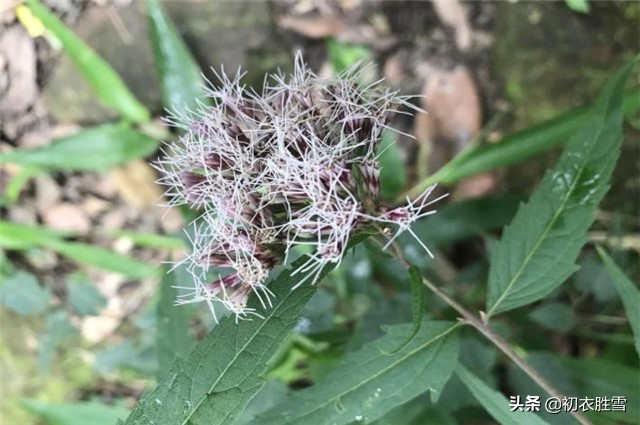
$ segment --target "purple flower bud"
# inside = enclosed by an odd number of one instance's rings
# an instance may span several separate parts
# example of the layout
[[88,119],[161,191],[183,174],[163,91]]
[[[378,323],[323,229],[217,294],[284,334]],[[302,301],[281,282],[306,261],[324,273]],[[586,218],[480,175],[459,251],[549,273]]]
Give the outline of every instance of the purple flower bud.
[[[239,73],[232,79],[219,74],[220,86],[207,89],[214,102],[194,113],[173,116],[172,121],[187,132],[169,148],[170,154],[156,165],[165,174],[160,181],[166,185],[170,205],[185,203],[203,212],[194,225],[193,251],[184,261],[197,284],[192,292],[180,298],[179,303],[196,302],[220,302],[238,315],[256,314],[245,307],[248,296],[254,293],[266,308],[272,295],[265,284],[270,271],[283,262],[296,246],[310,246],[315,250],[293,274],[301,277],[294,287],[307,282],[316,283],[325,265],[340,263],[350,238],[360,227],[376,222],[399,227],[394,239],[415,220],[426,215],[428,193],[403,207],[387,210],[379,206],[380,174],[376,149],[390,116],[398,105],[411,106],[406,99],[375,84],[362,88],[357,84],[358,74],[353,71],[336,80],[322,79],[308,70],[297,55],[294,73],[289,79],[279,75],[271,76],[261,94],[245,90]],[[210,283],[207,277],[210,267],[231,268],[233,272]]]
[[359,166],[359,169],[363,177],[367,190],[371,194],[372,198],[377,199],[380,193],[380,170],[377,161],[370,161],[366,163]]

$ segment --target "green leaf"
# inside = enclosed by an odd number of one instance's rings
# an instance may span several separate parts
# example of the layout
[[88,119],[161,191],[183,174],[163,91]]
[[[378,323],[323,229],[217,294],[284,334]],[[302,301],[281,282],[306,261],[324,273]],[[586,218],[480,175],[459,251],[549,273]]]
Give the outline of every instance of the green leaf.
[[51,169],[68,170],[82,170],[93,171],[104,170],[114,166],[123,164],[132,160],[145,157],[153,153],[158,145],[158,141],[143,134],[124,124],[108,124],[84,130],[74,135],[56,140],[48,145],[32,149],[17,149],[0,155],[0,163],[11,162]]
[[[435,183],[451,185],[469,176],[500,167],[514,164],[558,146],[566,142],[568,138],[578,130],[588,124],[592,117],[593,108],[582,107],[522,131],[508,135],[498,142],[476,145],[464,151],[450,161],[435,173],[411,189],[408,194],[415,196],[423,192],[426,188]],[[640,109],[640,90],[633,90],[625,96],[623,113],[628,117],[635,117]]]
[[27,410],[41,418],[48,425],[113,425],[118,419],[127,415],[128,411],[124,407],[107,405],[94,402],[87,402],[48,404],[33,400],[25,400],[22,403]]
[[381,197],[386,200],[391,200],[407,185],[407,179],[406,168],[403,162],[400,151],[396,143],[394,135],[389,131],[385,131],[378,149],[379,155],[381,193]]
[[145,263],[100,247],[83,243],[63,241],[63,237],[71,236],[70,232],[62,232],[38,226],[27,226],[9,222],[0,221],[0,246],[12,249],[27,249],[34,246],[42,246],[47,247],[79,263],[85,264],[123,274],[133,278],[146,278],[158,275],[159,271],[155,265]]
[[493,195],[485,197],[466,200],[449,204],[438,210],[437,214],[419,220],[412,225],[412,229],[420,239],[429,245],[430,249],[436,249],[444,245],[454,243],[469,237],[487,235],[491,232],[500,229],[511,221],[516,213],[521,197],[510,195],[503,195],[497,196]]
[[153,49],[156,69],[160,78],[162,94],[165,107],[174,110],[195,110],[198,106],[196,100],[203,96],[203,83],[200,70],[189,50],[175,28],[167,18],[156,0],[147,0],[148,18],[151,44]]
[[13,275],[5,279],[0,285],[0,302],[7,308],[21,315],[36,315],[45,312],[49,305],[51,298],[51,293],[49,289],[41,286],[34,275],[24,272],[18,272]]
[[158,330],[156,347],[159,367],[157,373],[158,380],[161,380],[168,371],[176,358],[185,358],[187,354],[195,343],[189,334],[187,314],[187,309],[183,306],[176,306],[177,290],[173,287],[178,284],[185,285],[185,281],[190,276],[179,267],[173,272],[169,272],[163,280],[161,284],[160,293],[160,298],[156,309]]
[[425,287],[423,283],[421,274],[418,268],[410,265],[409,270],[411,290],[412,300],[412,317],[413,327],[407,339],[391,352],[383,354],[395,354],[407,345],[416,336],[420,329],[425,308]]
[[380,417],[385,413],[426,391],[431,391],[433,400],[437,397],[453,372],[457,361],[459,342],[456,330],[459,325],[445,322],[433,322],[425,321],[417,335],[398,353],[391,355],[382,354],[405,340],[412,325],[390,326],[386,336],[366,344],[358,351],[348,354],[341,365],[313,387],[294,393],[288,401],[270,410],[255,422],[262,425],[311,424],[347,424],[360,421],[370,422]]
[[335,72],[339,74],[351,66],[360,61],[370,58],[371,54],[370,50],[363,46],[345,43],[339,41],[332,38],[329,38],[326,43],[329,60]]
[[433,408],[425,409],[425,400],[418,397],[413,400],[391,411],[373,423],[376,425],[396,425],[400,424],[405,425],[457,425],[458,423],[452,415],[446,412]]
[[73,62],[95,91],[102,102],[117,111],[129,120],[138,123],[149,121],[150,117],[149,111],[134,97],[120,77],[108,63],[99,56],[87,45],[81,40],[52,13],[37,0],[27,0],[26,4],[32,12],[43,24],[61,43],[65,51]]
[[596,207],[608,189],[608,182],[618,156],[622,139],[622,95],[625,82],[634,62],[630,62],[618,72],[603,88],[591,117],[572,139],[554,169],[546,173],[545,177],[528,202],[520,207],[512,223],[505,229],[502,239],[492,250],[488,289],[487,312],[489,316],[525,305],[542,298],[563,283],[577,268],[574,262],[587,239],[586,233],[592,222]]
[[137,245],[165,249],[185,249],[186,247],[185,242],[181,239],[177,237],[165,235],[161,235],[152,233],[141,233],[124,230],[107,231],[105,233],[111,236],[118,237],[122,237],[130,239]]
[[21,250],[30,248],[36,246],[46,244],[49,240],[53,240],[73,236],[73,232],[61,231],[38,226],[28,226],[6,221],[0,220],[0,247],[7,249],[12,249]]
[[606,268],[596,253],[591,252],[587,252],[580,256],[579,270],[572,278],[575,288],[579,291],[581,296],[592,296],[594,300],[600,303],[607,303],[615,300],[618,296],[618,292]]
[[619,293],[627,314],[628,319],[633,332],[636,350],[640,357],[640,291],[601,247],[596,248],[609,273]]
[[[178,359],[156,389],[145,394],[127,421],[127,425],[146,425],[152,422],[158,425],[210,425],[231,423],[238,414],[263,385],[262,374],[267,370],[267,363],[275,353],[298,321],[298,317],[305,305],[317,290],[317,285],[303,285],[295,290],[290,290],[300,279],[304,278],[304,274],[291,275],[291,271],[287,270],[268,286],[274,293],[273,307],[266,309],[262,307],[257,297],[253,296],[248,300],[248,307],[253,308],[264,317],[236,322],[233,317],[225,317],[189,354],[185,360]],[[293,264],[292,269],[297,269],[305,260],[306,256]],[[329,271],[328,267],[323,270],[321,278]]]
[[7,257],[7,253],[3,250],[0,250],[0,279],[12,275],[16,271],[14,266]]
[[244,411],[242,411],[238,418],[234,423],[234,425],[250,425],[255,424],[255,417],[280,403],[284,402],[290,390],[286,384],[278,380],[269,380],[249,403]]
[[[620,396],[626,398],[626,412],[594,412],[593,423],[608,423],[612,421],[617,424],[628,423],[637,424],[636,418],[640,417],[640,374],[637,368],[626,366],[601,359],[574,358],[554,355],[547,352],[531,352],[526,359],[528,364],[533,368],[546,380],[553,383],[560,393],[568,397],[588,398]],[[540,396],[542,401],[549,395],[516,365],[510,364],[508,370],[508,384],[514,393],[526,398],[526,395]],[[556,414],[541,412],[540,416],[546,416],[547,420],[558,425],[576,423],[567,412]]]
[[67,282],[68,297],[68,301],[77,314],[81,316],[92,315],[97,315],[106,304],[106,300],[102,294],[88,281],[86,277],[76,275]]
[[509,401],[500,393],[487,385],[460,364],[456,369],[456,374],[466,386],[476,399],[482,404],[485,409],[495,420],[504,425],[510,425],[514,424],[525,425],[547,425],[548,423],[531,412],[519,411],[512,412],[509,406]]
[[572,309],[568,304],[554,303],[556,302],[543,304],[537,307],[529,313],[530,319],[541,326],[551,330],[565,332],[571,329],[575,324],[575,317]]
[[[0,206],[7,206],[17,201],[23,188],[31,178],[36,176],[42,172],[38,167],[25,166],[27,167],[21,167],[17,174],[9,180],[3,194],[0,195]],[[0,153],[0,159],[2,156]]]
[[157,371],[157,365],[158,367],[155,348],[148,343],[135,343],[131,340],[126,340],[120,344],[107,348],[96,355],[94,364],[94,368],[98,373],[107,375],[118,368],[124,368],[150,375]]
[[67,312],[63,310],[57,310],[48,315],[44,332],[40,335],[38,357],[39,369],[40,373],[44,374],[48,372],[49,366],[53,358],[55,351],[62,341],[75,334],[77,330],[70,322]]
[[[474,336],[461,337],[459,364],[467,368],[474,371],[475,376],[482,380],[486,384],[491,386],[496,384],[497,380],[493,371],[497,361],[497,353],[495,347],[478,338],[479,336],[470,329],[467,329],[466,333]],[[468,407],[476,407],[481,406],[477,400],[466,387],[455,373],[449,381],[443,390],[438,402],[438,407],[443,410],[452,413]]]
[[77,262],[88,265],[122,274],[132,278],[141,279],[157,276],[159,271],[156,265],[152,264],[148,264],[97,246],[75,242],[69,242],[58,240],[48,240],[44,245]]
[[578,12],[587,14],[590,10],[590,6],[588,0],[565,0],[566,5],[572,10]]
[[559,356],[546,356],[547,363],[540,362],[541,366],[538,370],[543,373],[551,357],[553,357],[558,364],[567,374],[574,386],[578,389],[577,396],[583,397],[622,396],[627,400],[625,412],[599,412],[593,414],[597,417],[604,416],[611,419],[616,424],[626,423],[631,424],[637,424],[637,420],[640,416],[640,373],[637,367],[629,367],[602,359],[591,358],[587,359],[578,359]]

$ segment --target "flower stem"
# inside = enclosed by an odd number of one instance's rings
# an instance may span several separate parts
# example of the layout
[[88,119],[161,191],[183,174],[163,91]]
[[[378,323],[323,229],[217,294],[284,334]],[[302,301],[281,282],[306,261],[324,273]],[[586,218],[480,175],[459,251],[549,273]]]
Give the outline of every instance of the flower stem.
[[[490,341],[546,392],[551,396],[563,400],[563,395],[556,388],[526,362],[526,360],[516,353],[510,344],[494,331],[490,328],[486,319],[481,311],[480,317],[477,317],[457,302],[433,283],[424,277],[422,277],[423,284],[462,316],[461,321],[473,327]],[[399,246],[394,242],[393,249],[396,259],[406,266],[409,266]],[[581,425],[589,425],[593,424],[581,413],[583,412],[570,412]]]

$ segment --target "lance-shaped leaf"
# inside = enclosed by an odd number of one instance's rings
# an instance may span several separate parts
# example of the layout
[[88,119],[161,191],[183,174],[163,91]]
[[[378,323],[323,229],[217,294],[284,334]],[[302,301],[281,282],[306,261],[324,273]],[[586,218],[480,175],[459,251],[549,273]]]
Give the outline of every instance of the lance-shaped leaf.
[[482,405],[489,414],[501,424],[506,425],[518,424],[523,425],[548,425],[548,423],[533,413],[522,411],[511,411],[508,400],[502,394],[490,387],[461,365],[456,368],[456,374],[474,396]]
[[402,342],[399,346],[389,353],[384,354],[394,354],[399,351],[411,341],[418,333],[422,324],[425,305],[424,300],[426,292],[419,269],[411,264],[409,270],[412,300],[412,315],[413,327],[405,341]]
[[160,80],[164,105],[172,110],[176,109],[183,110],[187,109],[194,110],[197,106],[196,100],[203,96],[203,83],[200,70],[191,53],[175,28],[164,14],[157,0],[147,0],[147,6],[149,21],[150,40],[153,50],[156,69]]
[[619,293],[627,314],[630,325],[634,334],[634,339],[636,350],[640,356],[640,292],[637,287],[632,282],[602,248],[597,247],[598,252],[611,278]]
[[124,124],[108,124],[84,130],[74,135],[56,140],[47,145],[32,149],[17,149],[0,155],[0,163],[10,162],[41,167],[50,169],[67,170],[82,170],[93,171],[102,170],[140,158],[146,157],[155,151],[158,145],[158,141],[143,134]]
[[[264,309],[255,295],[249,299],[248,307],[256,309],[264,318],[255,318],[238,322],[232,317],[223,318],[209,335],[199,342],[184,360],[178,359],[155,390],[144,395],[127,421],[127,425],[146,425],[150,423],[157,425],[202,425],[229,424],[264,384],[262,376],[266,369],[268,362],[298,321],[298,317],[303,308],[316,291],[316,285],[303,285],[292,291],[292,287],[304,277],[304,273],[291,276],[291,271],[284,271],[269,287],[274,293],[273,307]],[[295,262],[290,270],[295,270],[305,261],[306,257]],[[330,270],[327,266],[323,271],[322,277]]]
[[67,54],[95,91],[102,102],[120,113],[124,117],[131,121],[139,123],[149,121],[150,113],[134,96],[129,90],[123,81],[110,65],[81,40],[52,13],[37,0],[27,0],[26,4],[32,12],[55,37],[59,40]]
[[[496,143],[485,143],[473,146],[462,152],[433,174],[429,176],[406,193],[411,196],[416,196],[423,192],[426,188],[436,183],[451,185],[465,178],[482,172],[517,163],[563,144],[577,131],[591,119],[592,107],[580,107],[552,119],[533,126],[524,130],[508,135]],[[630,118],[636,117],[640,108],[640,92],[637,88],[626,93],[623,104],[623,115]],[[405,195],[399,197],[398,201],[402,201]]]
[[271,409],[254,422],[264,425],[312,424],[347,424],[356,421],[373,421],[392,409],[429,390],[435,400],[451,375],[456,365],[459,347],[459,341],[456,330],[459,325],[446,322],[434,322],[424,321],[416,336],[397,353],[390,355],[384,353],[393,350],[405,341],[407,334],[411,332],[412,325],[398,325],[389,327],[388,335],[364,345],[360,350],[347,355],[340,367],[314,386],[294,394],[288,401]]
[[58,240],[48,240],[43,245],[50,248],[63,255],[79,263],[88,265],[122,274],[133,278],[140,279],[158,276],[159,269],[154,265],[149,263],[145,263],[103,248],[94,245],[76,242],[70,242]]
[[562,283],[576,270],[575,259],[587,239],[586,233],[592,222],[596,207],[608,189],[608,182],[617,159],[622,138],[622,114],[621,109],[624,85],[635,60],[622,68],[603,88],[591,117],[577,134],[573,136],[554,169],[548,172],[528,202],[520,207],[512,223],[505,229],[502,239],[492,251],[487,304],[487,314],[491,315],[513,309],[543,298]]
[[28,226],[0,220],[0,247],[19,250],[27,249],[36,246],[47,247],[77,262],[116,272],[135,278],[143,278],[152,277],[158,274],[158,268],[151,264],[145,263],[100,247],[83,243],[66,241],[62,238],[73,236],[72,233],[58,231],[39,226]]
[[74,236],[72,232],[57,230],[39,226],[29,226],[7,221],[0,220],[0,248],[21,250],[44,244],[51,240],[61,239],[67,237]]

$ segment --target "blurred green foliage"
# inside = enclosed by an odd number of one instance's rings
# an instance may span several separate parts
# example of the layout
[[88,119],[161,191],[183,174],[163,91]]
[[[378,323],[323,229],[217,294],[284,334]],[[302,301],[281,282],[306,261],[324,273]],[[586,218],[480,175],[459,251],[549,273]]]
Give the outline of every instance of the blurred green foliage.
[[[98,401],[59,403],[61,390],[45,379],[59,367],[73,371],[69,386],[87,387],[95,381],[94,371],[104,378],[154,377],[159,385],[145,394],[125,423],[175,424],[190,420],[217,423],[292,423],[345,423],[369,421],[379,424],[413,423],[454,424],[495,420],[504,424],[572,423],[572,417],[510,411],[508,400],[497,388],[524,395],[547,395],[516,366],[502,363],[495,348],[463,326],[451,323],[457,316],[432,293],[423,294],[422,275],[442,285],[459,302],[480,309],[487,297],[493,327],[517,349],[532,367],[569,396],[627,396],[629,413],[589,414],[594,423],[632,423],[639,413],[640,296],[637,287],[600,247],[601,260],[589,254],[580,257],[571,286],[564,283],[576,269],[575,260],[586,239],[596,205],[605,191],[619,149],[622,114],[633,119],[640,107],[638,89],[625,90],[621,73],[604,90],[596,107],[580,108],[490,144],[482,142],[467,149],[431,176],[413,185],[391,132],[381,142],[382,194],[387,201],[418,193],[433,183],[453,184],[475,174],[522,162],[560,145],[575,133],[559,163],[522,207],[520,195],[508,194],[450,203],[435,216],[415,224],[414,231],[434,249],[455,257],[463,241],[476,251],[473,262],[451,265],[444,254],[435,262],[418,255],[415,241],[399,238],[402,251],[416,266],[409,275],[400,264],[368,242],[353,249],[339,270],[327,271],[327,285],[290,290],[292,278],[285,271],[270,284],[278,302],[260,319],[237,324],[227,317],[218,324],[207,322],[208,312],[174,307],[173,300],[190,278],[185,273],[168,275],[158,286],[158,296],[140,312],[118,345],[94,347],[80,341],[78,350],[90,351],[95,360],[87,367],[76,353],[56,358],[67,342],[79,340],[75,317],[98,315],[108,302],[85,275],[75,275],[66,282],[63,298],[42,283],[36,275],[14,269],[4,254],[0,259],[0,302],[7,311],[2,316],[38,323],[38,368],[43,383],[43,400],[23,400],[23,407],[48,425],[112,424],[131,413],[117,401],[111,406]],[[103,170],[154,154],[167,132],[150,124],[150,113],[132,94],[113,69],[37,0],[25,3],[59,41],[102,101],[120,114],[122,122],[95,127],[36,149],[18,149],[0,155],[0,161],[20,164],[23,170],[9,183],[2,203],[10,207],[32,176],[55,170]],[[10,253],[49,249],[78,263],[120,273],[134,279],[157,277],[168,270],[75,240],[73,233],[0,221],[0,245]],[[166,108],[195,108],[203,94],[201,74],[192,54],[156,0],[148,0],[149,35]],[[368,49],[329,39],[326,51],[336,73],[359,61],[374,58]],[[546,336],[551,332],[601,346],[604,358],[588,359],[584,352],[562,357]],[[182,240],[169,236],[114,230],[111,235],[125,237],[142,246],[173,249],[185,247]],[[581,328],[588,310],[574,306],[588,297],[593,319],[616,317],[625,309],[629,326]],[[1,348],[2,361],[27,370],[24,362]],[[3,337],[17,342],[26,325],[3,331]],[[190,328],[195,321],[209,334],[196,343]],[[572,10],[588,13],[588,1],[566,0]],[[497,246],[494,232],[511,222]]]

